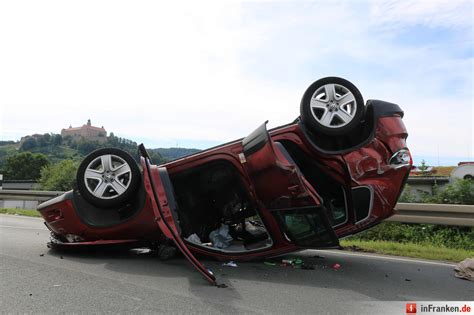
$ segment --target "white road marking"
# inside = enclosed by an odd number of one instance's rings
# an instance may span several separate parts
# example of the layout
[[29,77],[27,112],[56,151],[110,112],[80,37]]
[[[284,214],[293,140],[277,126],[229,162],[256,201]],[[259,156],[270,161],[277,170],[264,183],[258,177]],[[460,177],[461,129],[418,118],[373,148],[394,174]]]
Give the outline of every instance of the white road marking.
[[342,251],[330,250],[315,250],[318,252],[329,253],[339,255],[355,256],[362,257],[372,258],[385,260],[398,261],[404,262],[419,263],[433,265],[447,266],[452,267],[456,266],[456,264],[454,263],[450,263],[434,261],[430,261],[414,259],[410,258],[398,257],[378,255],[362,253],[355,253]]

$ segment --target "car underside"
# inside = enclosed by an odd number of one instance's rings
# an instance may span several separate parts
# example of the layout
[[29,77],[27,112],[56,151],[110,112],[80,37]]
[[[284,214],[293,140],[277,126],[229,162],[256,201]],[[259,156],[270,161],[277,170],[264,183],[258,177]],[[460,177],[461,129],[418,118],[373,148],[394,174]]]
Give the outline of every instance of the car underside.
[[343,79],[331,77],[321,79],[312,84],[304,94],[300,107],[301,116],[292,123],[267,131],[265,122],[247,137],[160,165],[154,165],[144,146],[138,146],[139,166],[134,158],[124,151],[114,148],[104,148],[93,152],[85,158],[78,169],[76,189],[42,204],[38,208],[52,234],[53,247],[65,247],[144,243],[150,246],[167,246],[180,250],[196,269],[212,284],[216,280],[193,255],[202,254],[219,259],[236,259],[247,260],[278,255],[306,248],[338,248],[340,237],[357,233],[377,224],[394,213],[394,207],[407,178],[412,162],[406,143],[407,133],[402,121],[403,111],[395,104],[373,100],[364,105],[360,92],[349,82]]

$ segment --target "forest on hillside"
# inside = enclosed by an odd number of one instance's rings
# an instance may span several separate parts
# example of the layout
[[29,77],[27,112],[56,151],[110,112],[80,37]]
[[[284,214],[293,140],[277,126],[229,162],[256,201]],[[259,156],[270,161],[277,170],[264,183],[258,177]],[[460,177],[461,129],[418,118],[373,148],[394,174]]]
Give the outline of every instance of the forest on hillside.
[[[24,180],[31,179],[35,180],[39,179],[41,169],[51,165],[56,165],[65,161],[70,161],[69,165],[78,165],[85,156],[95,150],[106,147],[112,147],[119,148],[129,153],[138,161],[137,147],[137,143],[129,139],[118,137],[111,133],[104,142],[93,141],[83,138],[76,140],[69,136],[62,136],[59,134],[45,134],[32,137],[27,137],[23,142],[9,141],[0,141],[0,174],[4,174],[4,180]],[[200,151],[196,149],[178,148],[156,148],[148,150],[153,164],[159,164]]]

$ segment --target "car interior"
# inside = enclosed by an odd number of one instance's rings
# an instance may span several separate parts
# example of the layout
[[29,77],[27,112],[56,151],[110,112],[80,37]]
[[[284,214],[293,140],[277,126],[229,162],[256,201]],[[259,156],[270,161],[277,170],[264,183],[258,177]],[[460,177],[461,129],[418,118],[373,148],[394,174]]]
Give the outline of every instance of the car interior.
[[307,155],[298,145],[291,141],[286,140],[282,140],[276,143],[283,146],[285,150],[289,155],[292,161],[299,169],[306,179],[323,199],[324,204],[330,213],[329,218],[332,226],[335,227],[344,224],[348,218],[348,210],[346,192],[343,185],[335,180],[323,171],[321,165],[319,165],[315,159]]
[[324,204],[326,208],[330,213],[329,218],[333,227],[337,227],[346,223],[348,219],[348,210],[349,212],[348,198],[351,199],[355,218],[355,222],[360,222],[369,217],[372,208],[373,192],[372,188],[365,186],[354,187],[349,191],[350,197],[348,195],[346,188],[322,170],[322,166],[317,161],[306,154],[298,145],[291,141],[285,140],[281,140],[277,144],[283,146],[295,165],[297,166],[303,175],[323,199]]
[[181,229],[181,234],[183,238],[194,245],[203,246],[209,249],[230,252],[242,252],[266,248],[272,246],[272,241],[266,229],[259,216],[255,206],[250,198],[238,171],[230,162],[223,160],[217,160],[174,174],[169,174],[176,199],[179,224]]

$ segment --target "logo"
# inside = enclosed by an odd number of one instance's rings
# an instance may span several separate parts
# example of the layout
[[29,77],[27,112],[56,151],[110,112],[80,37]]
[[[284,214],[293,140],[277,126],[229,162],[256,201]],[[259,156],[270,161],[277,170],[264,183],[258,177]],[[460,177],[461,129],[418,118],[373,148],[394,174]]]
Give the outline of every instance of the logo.
[[406,314],[415,314],[417,313],[416,304],[417,303],[407,303],[406,306]]

